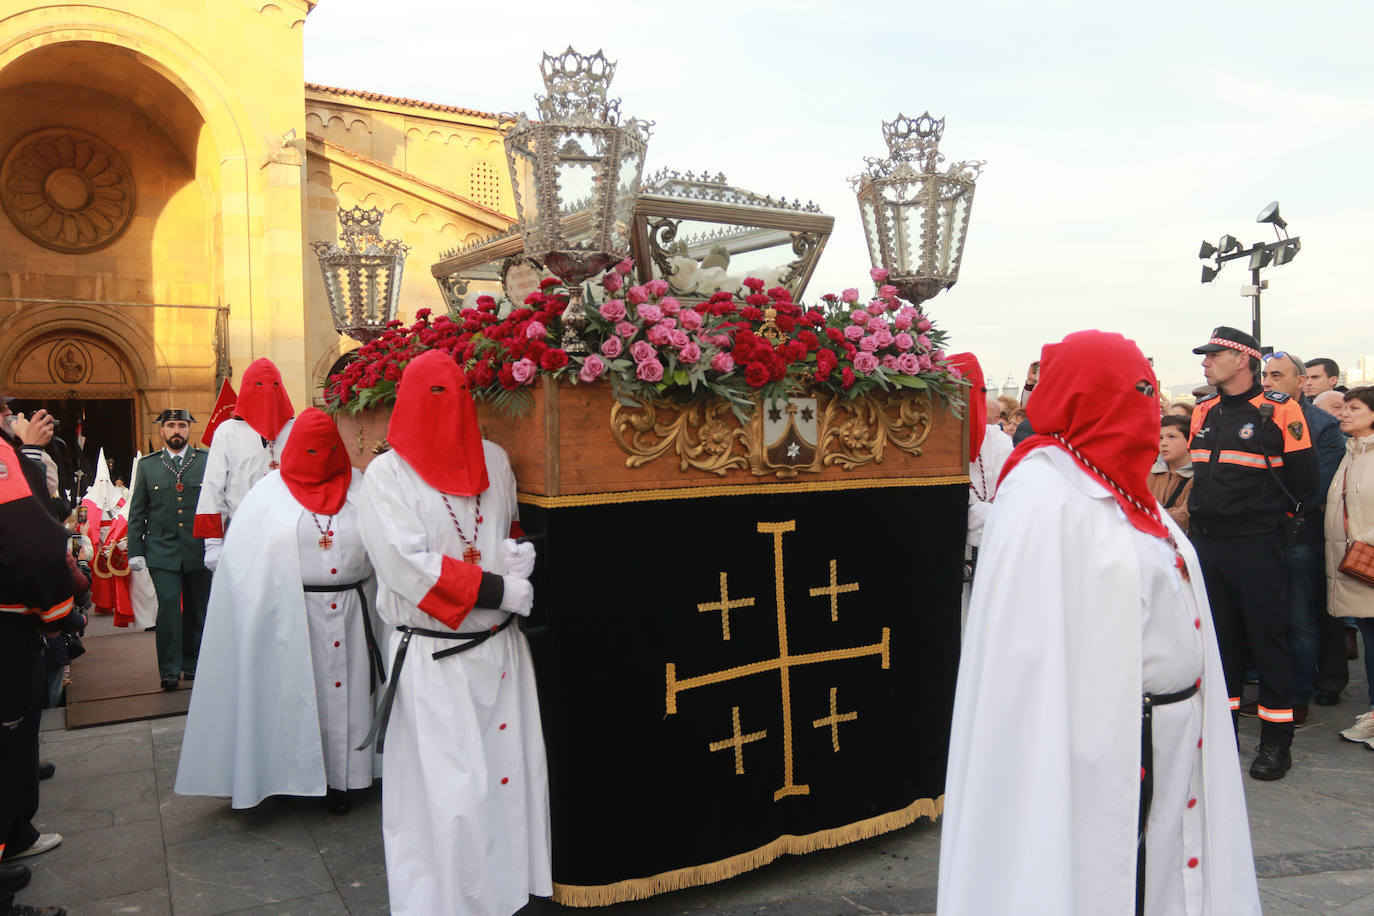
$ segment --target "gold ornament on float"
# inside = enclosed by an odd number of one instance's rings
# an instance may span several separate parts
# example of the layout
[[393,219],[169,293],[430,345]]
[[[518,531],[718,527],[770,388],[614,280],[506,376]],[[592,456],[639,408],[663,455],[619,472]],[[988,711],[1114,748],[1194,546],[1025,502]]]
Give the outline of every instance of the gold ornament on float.
[[67,253],[86,253],[109,246],[127,229],[134,212],[135,192],[131,169],[114,148],[100,138],[72,127],[38,130],[15,143],[0,166],[0,203],[15,226],[33,241],[49,249]]

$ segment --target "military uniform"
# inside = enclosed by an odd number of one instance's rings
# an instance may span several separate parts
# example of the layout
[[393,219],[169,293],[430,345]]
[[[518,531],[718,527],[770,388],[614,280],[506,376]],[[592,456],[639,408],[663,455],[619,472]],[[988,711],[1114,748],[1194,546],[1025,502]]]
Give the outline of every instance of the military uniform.
[[157,595],[157,649],[160,675],[164,680],[179,678],[184,671],[194,675],[212,574],[203,566],[203,543],[192,534],[208,451],[188,446],[179,458],[165,448],[141,461],[131,500],[128,543],[129,558],[144,557]]
[[[1247,653],[1259,672],[1258,715],[1261,721],[1261,745],[1281,748],[1284,767],[1293,732],[1293,674],[1288,632],[1289,618],[1282,532],[1297,503],[1306,503],[1317,489],[1317,460],[1300,402],[1276,391],[1264,391],[1256,380],[1248,390],[1234,394],[1219,393],[1199,400],[1192,419],[1190,445],[1194,482],[1189,497],[1190,533],[1202,567],[1233,715],[1239,709]],[[1198,354],[1227,347],[1259,359],[1253,337],[1230,328],[1218,328],[1209,342],[1193,351]],[[1281,771],[1256,778],[1280,778]]]

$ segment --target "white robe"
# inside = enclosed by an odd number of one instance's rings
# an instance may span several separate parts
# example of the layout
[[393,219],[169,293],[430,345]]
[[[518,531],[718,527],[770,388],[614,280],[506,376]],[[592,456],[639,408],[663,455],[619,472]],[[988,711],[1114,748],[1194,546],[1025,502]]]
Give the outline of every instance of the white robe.
[[1147,913],[1240,916],[1261,913],[1232,721],[1201,572],[1190,543],[1163,512],[1191,574],[1186,586],[1173,568],[1173,550],[1131,526],[1111,494],[1056,447],[1032,452],[1004,481],[986,525],[956,693],[942,830],[938,911],[943,916],[984,916],[1001,913],[1094,916],[1134,913],[1140,758],[1141,693],[1186,688],[1202,662],[1200,696],[1155,712],[1155,790],[1147,842]]
[[[156,625],[157,609],[157,595],[149,572],[146,568],[141,570],[131,570],[129,574],[129,587],[135,627],[139,629],[146,629]],[[134,459],[130,477],[130,487],[134,486],[138,477],[140,464],[144,457],[139,452]],[[131,506],[128,500],[119,513],[127,518]]]
[[294,422],[294,417],[285,423],[274,440],[263,446],[261,436],[243,419],[229,419],[216,429],[208,456],[196,510],[197,515],[220,515],[226,527],[253,485],[268,475],[270,462],[274,459],[279,463]]
[[213,582],[202,641],[203,649],[188,716],[175,789],[181,795],[231,796],[234,808],[252,807],[269,795],[323,796],[329,788],[354,789],[370,786],[374,769],[373,750],[354,751],[367,735],[373,709],[362,605],[356,590],[304,593],[303,585],[346,585],[364,580],[364,592],[373,591],[371,564],[364,550],[361,533],[361,473],[355,470],[346,502],[327,529],[335,531],[330,549],[321,551],[314,519],[294,498],[276,471],[256,485],[239,508],[240,524],[228,533]]
[[[526,639],[515,622],[497,635],[466,652],[436,660],[430,654],[461,643],[416,635],[411,641],[398,684],[383,753],[383,828],[391,912],[397,916],[507,916],[526,905],[530,896],[552,894],[546,762],[532,661]],[[464,548],[439,492],[427,484],[396,452],[387,452],[370,463],[364,483],[364,537],[378,576],[378,612],[389,630],[390,659],[400,639],[396,624],[444,631],[450,629],[416,606],[439,580],[443,557],[461,557]],[[504,574],[500,547],[517,512],[515,482],[506,453],[491,442],[483,442],[490,486],[480,497],[483,521],[475,538],[485,571]],[[505,621],[506,612],[475,607],[459,625],[461,632],[481,631]],[[465,534],[473,532],[476,499],[447,497]]]

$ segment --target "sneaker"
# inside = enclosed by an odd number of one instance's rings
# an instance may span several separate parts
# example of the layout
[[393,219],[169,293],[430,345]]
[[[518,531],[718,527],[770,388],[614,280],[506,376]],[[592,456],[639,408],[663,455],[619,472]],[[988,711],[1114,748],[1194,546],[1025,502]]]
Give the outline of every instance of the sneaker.
[[58,846],[64,840],[60,833],[44,833],[28,849],[5,855],[4,860],[9,861],[44,853]]
[[1354,725],[1341,731],[1340,736],[1346,740],[1357,743],[1365,742],[1374,737],[1374,709],[1358,716]]

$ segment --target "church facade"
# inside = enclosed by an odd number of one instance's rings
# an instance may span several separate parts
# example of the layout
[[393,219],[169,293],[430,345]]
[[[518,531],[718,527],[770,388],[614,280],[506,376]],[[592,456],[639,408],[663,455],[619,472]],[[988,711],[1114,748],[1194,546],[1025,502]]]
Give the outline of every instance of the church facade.
[[331,366],[357,344],[335,333],[312,241],[338,239],[338,207],[379,207],[383,234],[409,244],[399,318],[444,302],[428,268],[443,251],[508,228],[514,209],[497,117],[490,113],[304,82],[303,31],[315,0],[106,0],[100,5],[29,5],[0,17],[0,384],[18,409],[43,407],[61,418],[64,437],[79,419],[90,447],[104,446],[120,468],[157,438],[152,419],[164,406],[186,407],[204,421],[223,377],[233,382],[254,358],[269,357],[278,365],[297,409],[316,401]]

